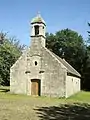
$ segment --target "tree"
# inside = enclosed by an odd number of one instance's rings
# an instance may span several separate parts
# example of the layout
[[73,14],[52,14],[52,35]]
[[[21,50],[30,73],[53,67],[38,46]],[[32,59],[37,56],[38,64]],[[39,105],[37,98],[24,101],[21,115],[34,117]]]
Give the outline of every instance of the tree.
[[86,50],[84,43],[84,41],[81,35],[78,35],[78,33],[69,29],[64,29],[66,30],[62,30],[57,32],[56,33],[55,35],[51,34],[46,34],[47,38],[46,40],[46,44],[47,48],[48,48],[56,54],[61,57],[63,57],[73,66],[78,70],[80,69],[77,67],[81,67],[82,65],[83,60],[85,55],[85,48]]
[[20,45],[19,41],[14,38],[7,38],[6,34],[4,37],[4,32],[3,34],[4,38],[0,40],[4,42],[1,42],[0,47],[0,84],[3,85],[9,85],[10,79],[10,68],[20,56],[22,53],[22,51],[24,47],[23,45]]
[[[90,38],[90,31],[88,31],[88,34]],[[90,23],[88,23],[89,28],[90,27]]]
[[83,80],[82,78],[82,83],[83,85],[84,78],[83,74],[84,68],[86,64],[87,58],[86,47],[83,39],[81,35],[80,35],[76,32],[69,29],[65,29],[60,31],[59,31],[54,34],[51,34],[47,33],[46,36],[46,44],[47,48],[48,48],[53,52],[59,56],[63,58],[63,56],[65,60],[66,58],[66,61],[70,63],[82,76]]
[[[85,78],[84,81],[84,88],[86,88],[86,90],[90,90],[90,31],[86,31],[88,32],[88,38],[86,42],[86,46],[87,50],[86,48],[87,52],[87,60],[85,66],[84,72],[83,73]],[[89,28],[90,27],[90,23],[88,23]]]

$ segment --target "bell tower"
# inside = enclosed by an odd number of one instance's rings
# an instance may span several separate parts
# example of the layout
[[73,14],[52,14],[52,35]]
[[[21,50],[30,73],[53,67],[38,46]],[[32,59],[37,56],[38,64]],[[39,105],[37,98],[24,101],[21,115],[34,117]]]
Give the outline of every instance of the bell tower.
[[46,26],[45,21],[43,19],[39,13],[35,18],[32,19],[31,24],[31,42],[35,41],[33,42],[37,41],[36,42],[40,41],[39,42],[43,47],[45,47],[45,42],[46,36],[45,38]]

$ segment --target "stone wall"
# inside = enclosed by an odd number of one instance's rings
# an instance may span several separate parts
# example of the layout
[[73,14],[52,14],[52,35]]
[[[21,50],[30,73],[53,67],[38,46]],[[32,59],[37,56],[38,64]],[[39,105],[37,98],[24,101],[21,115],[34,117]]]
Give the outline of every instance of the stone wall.
[[27,58],[26,60],[27,56],[26,58],[27,54],[26,51],[16,62],[11,68],[10,71],[10,91],[11,93],[20,94],[26,94],[26,84],[27,78],[25,73],[26,71],[27,61],[26,63]]
[[80,91],[80,78],[76,77],[70,76],[67,75],[66,80],[66,98]]
[[42,69],[45,71],[44,74],[42,89],[42,95],[47,96],[60,97],[64,97],[65,95],[65,75],[66,73],[65,68],[64,70],[61,66],[61,63],[56,59],[58,58],[54,58],[56,57],[46,48],[43,48],[42,61]]

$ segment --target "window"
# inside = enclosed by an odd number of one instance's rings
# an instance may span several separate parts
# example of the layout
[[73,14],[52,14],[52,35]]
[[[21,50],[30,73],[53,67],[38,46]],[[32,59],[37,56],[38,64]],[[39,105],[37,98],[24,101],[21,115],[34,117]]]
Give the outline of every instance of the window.
[[35,67],[37,65],[37,61],[35,61]]
[[37,25],[35,26],[34,27],[35,31],[35,35],[39,35],[39,26]]

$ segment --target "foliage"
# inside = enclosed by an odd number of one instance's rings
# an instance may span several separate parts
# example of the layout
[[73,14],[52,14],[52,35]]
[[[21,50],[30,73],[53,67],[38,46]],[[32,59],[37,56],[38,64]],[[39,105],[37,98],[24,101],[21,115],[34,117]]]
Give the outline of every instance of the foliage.
[[[52,34],[47,34],[47,42],[46,40],[47,44],[47,47],[53,51],[55,53],[61,57],[63,57],[72,65],[77,69],[77,67],[79,64],[80,68],[82,66],[82,62],[84,58],[85,54],[85,48],[82,36],[78,35],[78,33],[74,31],[67,29],[59,31],[54,35]],[[79,63],[77,64],[75,63]]]
[[[89,36],[90,38],[90,31],[88,31]],[[89,28],[90,27],[90,23],[88,23]]]
[[[85,68],[83,73],[85,78],[84,81],[84,88],[87,88],[85,89],[90,90],[90,31],[88,31],[88,38],[86,42],[87,47],[86,45],[87,50],[86,48],[87,54],[87,62],[85,64]],[[89,28],[90,27],[90,23],[88,23]]]
[[23,46],[19,45],[19,41],[18,41],[14,38],[7,38],[7,36],[4,36],[3,41],[2,45],[1,43],[0,46],[0,84],[3,85],[9,85],[10,77],[10,68],[15,62],[21,54],[22,52]]

